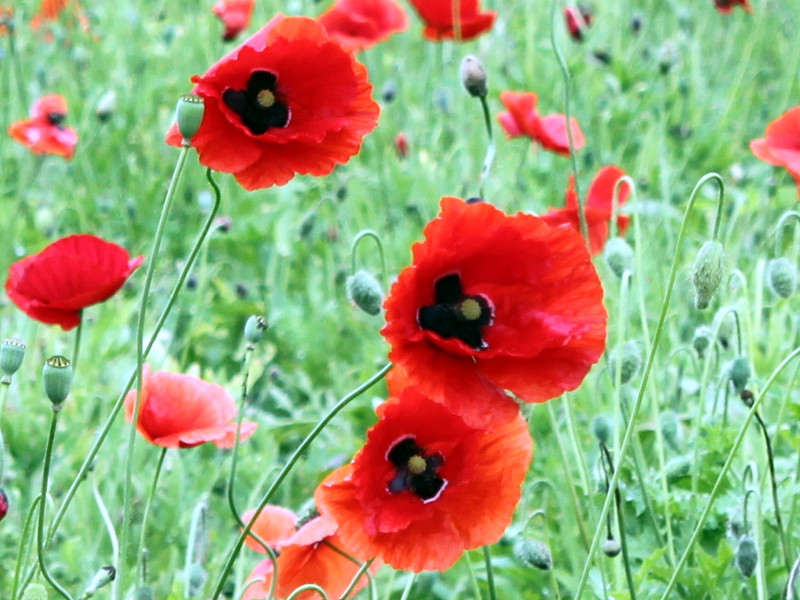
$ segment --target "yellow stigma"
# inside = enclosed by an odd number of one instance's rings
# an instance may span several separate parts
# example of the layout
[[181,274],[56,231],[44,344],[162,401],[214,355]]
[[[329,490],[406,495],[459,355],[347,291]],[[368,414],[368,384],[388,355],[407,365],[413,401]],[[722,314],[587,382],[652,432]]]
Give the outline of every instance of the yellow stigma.
[[481,307],[478,301],[472,298],[467,298],[460,304],[459,309],[464,318],[471,321],[479,319],[481,315]]
[[257,102],[260,106],[264,108],[268,108],[275,104],[275,96],[273,92],[267,89],[265,89],[258,92],[257,97]]
[[411,457],[408,461],[408,468],[409,472],[413,475],[418,475],[422,473],[426,470],[427,466],[425,459],[418,455],[416,455]]

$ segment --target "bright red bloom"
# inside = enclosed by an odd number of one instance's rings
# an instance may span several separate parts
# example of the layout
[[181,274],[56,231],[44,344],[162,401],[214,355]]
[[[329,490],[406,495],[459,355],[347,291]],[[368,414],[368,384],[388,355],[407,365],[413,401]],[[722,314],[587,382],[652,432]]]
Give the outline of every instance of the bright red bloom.
[[[363,137],[376,126],[380,108],[372,99],[366,68],[324,32],[324,28],[313,19],[278,15],[252,37],[209,69],[204,76],[193,76],[194,92],[204,99],[205,111],[199,130],[191,139],[202,164],[216,170],[233,174],[241,185],[249,190],[284,184],[297,174],[326,175],[359,151]],[[176,125],[167,134],[167,142],[178,147],[182,141]]]
[[795,180],[798,186],[798,192],[800,196],[800,105],[790,109],[767,126],[765,138],[758,139],[751,141],[750,148],[757,157],[772,165],[785,167]]
[[[423,35],[427,38],[434,41],[449,40],[465,41],[477,37],[491,29],[497,16],[497,12],[491,11],[481,12],[480,0],[409,0],[425,23]],[[456,23],[454,15],[456,3],[458,3],[459,15]]]
[[575,41],[582,41],[584,32],[591,24],[593,16],[590,10],[584,6],[579,7],[571,6],[567,6],[564,10],[564,14],[567,28],[570,35]]
[[735,6],[740,6],[748,12],[752,14],[753,10],[749,4],[748,0],[714,0],[715,6],[720,13],[729,15]]
[[[151,373],[146,365],[142,375],[143,379],[139,418],[137,424],[138,431],[149,443],[166,448],[188,448],[212,441],[220,448],[231,448],[234,444],[237,424],[233,422],[237,411],[234,400],[222,386],[204,381],[194,376],[158,371]],[[136,391],[132,390],[125,398],[126,420],[132,422]],[[247,439],[254,431],[258,424],[251,422],[242,422],[240,441]]]
[[4,490],[0,488],[0,522],[4,519],[8,512],[9,508],[9,503],[8,498]]
[[255,6],[255,0],[221,0],[213,5],[212,12],[223,22],[225,29],[223,36],[223,41],[231,41],[237,37],[241,32],[249,26],[251,17]]
[[[544,117],[540,117],[536,109],[538,98],[536,94],[532,92],[526,93],[506,91],[500,94],[500,100],[508,110],[498,115],[498,120],[506,133],[509,139],[521,136],[527,136],[547,149],[565,156],[569,156],[569,143],[566,118],[563,114],[555,114]],[[570,121],[575,151],[585,146],[585,138],[576,119],[572,117]]]
[[[298,518],[294,512],[281,506],[267,505],[259,514],[251,528],[252,532],[273,549],[282,547],[294,534]],[[253,550],[260,553],[266,553],[260,542],[249,535],[245,540],[246,545]],[[249,523],[255,513],[255,508],[245,512],[242,516],[242,522]]]
[[394,141],[394,145],[397,156],[402,159],[407,157],[409,150],[409,144],[408,139],[405,133],[401,131],[396,136]]
[[71,6],[72,12],[74,17],[84,32],[89,30],[89,22],[80,4],[77,0],[42,0],[39,12],[31,19],[31,26],[34,31],[38,30],[43,27],[46,23],[59,20],[64,12]]
[[72,159],[78,140],[78,136],[76,131],[63,125],[67,112],[67,102],[61,95],[49,95],[36,100],[31,108],[30,118],[12,123],[7,133],[15,140],[36,154],[53,154],[61,156],[68,160]]
[[[610,229],[609,225],[612,215],[613,197],[614,189],[618,181],[627,174],[616,166],[606,166],[601,169],[589,187],[586,203],[584,207],[587,224],[591,250],[593,256],[601,252],[609,235]],[[565,207],[561,209],[552,209],[542,216],[542,220],[555,227],[567,224],[580,233],[580,223],[578,213],[578,199],[576,194],[574,177],[570,174],[566,197]],[[618,210],[627,200],[630,194],[630,186],[624,182],[620,187],[618,194]],[[618,235],[623,236],[629,223],[629,217],[618,213],[617,218]]]
[[63,238],[49,245],[37,254],[28,256],[11,265],[5,287],[9,299],[31,318],[46,324],[59,324],[65,331],[75,327],[81,322],[81,312],[84,308],[108,299],[120,289],[132,272],[142,264],[145,257],[141,256],[131,259],[124,248],[92,235],[82,234]]
[[407,387],[399,399],[391,399],[380,407],[378,423],[369,430],[366,444],[351,463],[331,473],[316,490],[315,499],[321,511],[334,517],[340,525],[339,534],[357,558],[377,556],[396,569],[418,572],[424,570],[445,570],[454,564],[464,551],[497,542],[510,523],[532,455],[532,444],[525,420],[519,414],[504,425],[494,429],[472,428],[445,406],[426,397],[416,387]]
[[358,51],[372,46],[386,39],[395,33],[405,31],[408,27],[408,18],[402,7],[393,0],[338,0],[317,19],[324,26],[328,34],[346,48],[354,51]]
[[606,321],[602,288],[581,236],[571,229],[551,227],[538,217],[521,213],[510,217],[487,203],[468,204],[456,198],[442,198],[440,216],[425,227],[425,241],[413,245],[413,264],[400,273],[384,304],[387,324],[381,332],[391,345],[390,360],[406,369],[409,379],[431,398],[445,403],[471,426],[488,426],[515,418],[518,407],[502,390],[509,389],[526,402],[543,402],[579,385],[590,368],[601,356],[605,345]]

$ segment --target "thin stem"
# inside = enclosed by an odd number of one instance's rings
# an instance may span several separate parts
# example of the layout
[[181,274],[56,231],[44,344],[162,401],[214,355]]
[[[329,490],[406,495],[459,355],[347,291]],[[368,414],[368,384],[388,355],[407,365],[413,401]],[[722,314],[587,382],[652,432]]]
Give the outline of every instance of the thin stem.
[[489,591],[489,596],[490,600],[497,600],[497,597],[495,588],[493,570],[491,556],[489,546],[485,545],[483,548],[484,558],[486,569],[487,583]]
[[492,121],[486,96],[479,97],[481,103],[485,126],[487,131],[488,141],[487,149],[482,168],[480,177],[479,192],[481,197],[485,197],[484,194],[485,185],[489,178],[490,173],[496,153],[496,149],[493,137]]
[[475,600],[482,600],[482,596],[474,570],[471,561],[469,557],[469,553],[465,553],[464,556],[467,566],[470,583],[473,589]]
[[30,550],[30,542],[32,538],[31,529],[34,525],[34,515],[39,515],[36,511],[42,500],[42,496],[37,496],[34,500],[26,516],[21,533],[15,567],[11,596],[12,599],[16,599],[18,590],[21,595],[24,591],[24,585],[22,590],[19,590],[19,584],[22,565],[26,560]]
[[351,248],[350,252],[351,256],[351,274],[355,274],[356,270],[356,253],[357,247],[361,240],[366,237],[370,237],[375,241],[380,257],[382,277],[382,282],[385,286],[388,282],[383,249],[380,237],[374,230],[366,229],[359,232],[354,238],[351,244]]
[[184,568],[184,599],[191,598],[191,580],[190,575],[192,566],[196,562],[201,563],[203,557],[196,558],[198,545],[200,545],[200,535],[205,526],[205,517],[208,506],[204,498],[196,504],[193,511],[188,540]]
[[[5,376],[0,382],[0,418],[2,418],[10,384],[10,379],[6,379]],[[2,477],[2,464],[0,464],[0,480]],[[1,448],[0,452],[2,452]]]
[[[374,560],[374,557],[361,564],[358,570],[348,586],[342,594],[341,599],[343,600],[351,594],[361,578],[366,574],[368,575],[372,594],[374,597],[374,587],[372,584],[368,571]],[[359,562],[357,561],[343,551],[342,551],[331,544],[331,547],[351,560],[357,563]]]
[[[141,526],[139,546],[140,552],[145,549],[146,532],[148,520],[153,501],[156,491],[158,482],[167,450],[165,446],[160,452],[154,475],[153,480],[146,504],[142,519]],[[142,579],[143,572],[140,567],[139,578],[139,585],[144,585],[145,583]]]
[[330,600],[323,588],[315,584],[305,584],[295,589],[287,598],[287,600],[293,600],[297,598],[306,591],[312,591],[318,593],[320,597],[326,600]]
[[248,343],[245,349],[245,354],[243,362],[243,380],[240,401],[238,411],[231,465],[227,488],[227,498],[229,507],[235,519],[240,526],[244,526],[235,504],[234,490],[236,474],[238,454],[244,410],[246,400],[249,374],[254,348],[252,344]]
[[79,322],[76,330],[74,342],[72,358],[71,362],[72,364],[73,372],[77,372],[77,367],[80,349],[83,325],[82,314],[83,316],[83,311],[81,308],[80,313]]
[[[399,600],[408,600],[409,596],[410,596],[411,590],[415,581],[416,575],[415,573],[409,573],[409,579]],[[800,565],[800,558],[798,563]]]
[[[114,527],[113,523],[95,481],[92,481],[92,493],[104,524],[108,533],[110,542],[112,549],[112,554],[115,564],[118,560],[119,554],[119,542]],[[116,589],[118,585],[116,576],[112,583],[112,590]],[[116,596],[116,592],[112,592],[112,596]]]

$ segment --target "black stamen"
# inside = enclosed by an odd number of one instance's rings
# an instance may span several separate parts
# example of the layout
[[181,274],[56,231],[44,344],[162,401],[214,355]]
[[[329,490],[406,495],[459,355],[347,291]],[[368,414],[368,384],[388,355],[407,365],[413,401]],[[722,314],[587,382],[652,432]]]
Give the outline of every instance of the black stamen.
[[[439,453],[424,457],[424,448],[419,447],[412,437],[403,439],[395,444],[388,453],[387,458],[396,467],[396,473],[387,484],[388,491],[394,495],[406,491],[412,492],[423,500],[429,500],[436,497],[446,483],[444,479],[438,476],[437,470],[445,463],[443,458]],[[409,467],[409,461],[415,457],[423,458],[425,462],[425,469],[420,473],[412,473]]]
[[[224,102],[230,109],[241,117],[243,123],[254,135],[259,135],[274,127],[284,127],[289,123],[290,113],[288,106],[278,100],[276,75],[268,71],[256,71],[251,74],[245,90],[237,90],[230,88],[223,92],[222,97]],[[261,96],[262,92],[269,92],[273,97],[273,102],[266,107],[263,102]]]
[[[419,309],[417,319],[423,329],[433,331],[443,338],[457,338],[476,350],[486,348],[487,344],[482,338],[481,328],[491,323],[493,316],[492,308],[487,298],[481,295],[467,296],[463,292],[459,274],[449,274],[435,281],[435,304],[424,306]],[[477,308],[480,314],[474,313]]]

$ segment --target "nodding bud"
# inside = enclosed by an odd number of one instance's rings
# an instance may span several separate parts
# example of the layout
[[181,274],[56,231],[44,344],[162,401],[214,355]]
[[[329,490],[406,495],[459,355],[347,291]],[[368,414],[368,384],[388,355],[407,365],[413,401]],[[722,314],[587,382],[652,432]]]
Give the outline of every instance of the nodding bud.
[[696,258],[692,277],[695,288],[695,307],[701,310],[707,308],[721,281],[725,271],[723,262],[724,258],[724,250],[721,243],[714,241],[706,241],[699,251]]
[[26,346],[22,341],[16,338],[10,338],[3,341],[0,347],[0,370],[3,376],[0,380],[8,383],[10,379],[17,371],[21,365],[24,357]]
[[619,542],[613,537],[608,537],[603,545],[603,551],[607,556],[611,557],[615,557],[620,554],[621,550],[621,546]]
[[735,552],[735,559],[736,565],[742,575],[749,578],[754,574],[758,561],[758,549],[753,539],[749,536],[745,536],[740,539]]
[[188,576],[188,581],[189,597],[194,597],[200,592],[205,584],[208,577],[206,571],[201,564],[195,562],[189,567]]
[[48,398],[55,407],[59,407],[69,394],[73,377],[73,369],[69,360],[63,356],[57,355],[48,359],[43,367],[42,378],[45,391]]
[[778,296],[785,299],[793,295],[797,289],[798,275],[796,266],[785,257],[770,260],[767,267],[767,282],[771,291]]
[[737,357],[731,364],[729,373],[731,383],[732,383],[737,394],[741,394],[745,388],[751,374],[749,362],[745,357]]
[[697,354],[699,359],[703,359],[705,355],[706,350],[710,347],[713,334],[711,328],[705,325],[701,325],[695,329],[692,340],[692,346]]
[[244,329],[244,336],[247,341],[252,344],[258,343],[263,339],[264,335],[268,328],[268,322],[263,316],[257,315],[252,315],[247,320]]
[[113,115],[116,109],[116,93],[112,90],[107,90],[100,98],[95,106],[95,114],[98,120],[102,123],[106,123]]
[[9,507],[9,503],[7,495],[3,489],[0,489],[0,521],[2,521],[8,513]]
[[48,594],[47,589],[44,585],[37,583],[32,583],[26,587],[24,592],[22,595],[21,600],[48,600]]
[[188,146],[191,139],[197,132],[202,122],[204,113],[204,102],[203,98],[195,94],[185,94],[179,98],[176,109],[176,118],[178,129],[182,136],[184,145]]
[[679,450],[680,434],[680,423],[678,417],[675,412],[670,410],[663,413],[660,417],[660,422],[661,432],[663,437],[674,450]]
[[621,237],[615,237],[608,240],[603,249],[603,256],[607,266],[620,279],[626,270],[633,271],[634,252],[631,246]]
[[487,73],[483,64],[475,55],[468,55],[461,61],[460,72],[462,83],[470,95],[474,97],[485,98],[488,92],[487,79]]
[[513,552],[516,559],[526,565],[535,568],[546,571],[551,569],[553,564],[552,559],[552,555],[549,546],[543,541],[533,538],[526,538],[518,540],[514,545]]
[[614,348],[610,354],[609,359],[609,366],[613,378],[616,379],[616,371],[618,364],[620,369],[620,380],[623,385],[628,382],[639,372],[642,362],[641,351],[637,342],[629,340]]
[[108,565],[100,568],[87,587],[84,592],[83,598],[90,598],[100,589],[104,587],[114,580],[116,576],[116,571],[115,567]]
[[381,311],[383,300],[383,292],[380,284],[376,278],[364,270],[360,270],[354,274],[348,277],[346,281],[347,293],[350,300],[357,306],[370,315],[378,315]]
[[604,415],[597,415],[592,422],[592,431],[596,438],[600,443],[607,444],[610,438],[611,430],[611,424],[608,418]]

